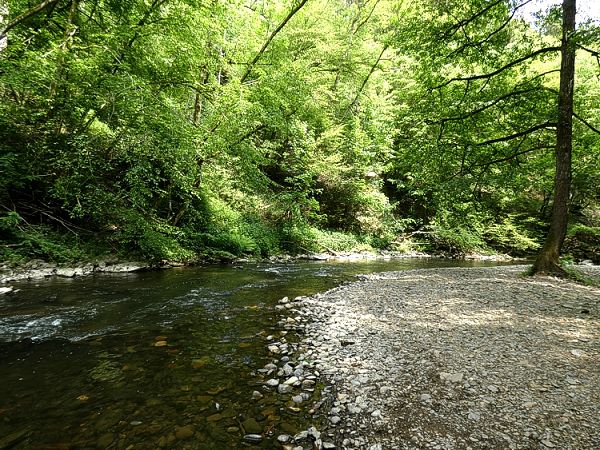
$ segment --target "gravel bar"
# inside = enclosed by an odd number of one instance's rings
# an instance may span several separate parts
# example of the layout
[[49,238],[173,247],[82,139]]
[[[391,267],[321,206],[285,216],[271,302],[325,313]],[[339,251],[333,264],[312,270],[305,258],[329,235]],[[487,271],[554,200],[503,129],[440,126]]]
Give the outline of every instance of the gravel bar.
[[[293,311],[298,330],[303,334],[301,359],[315,364],[330,394],[329,406],[324,408],[328,424],[322,432],[332,439],[337,449],[600,449],[600,289],[549,277],[523,277],[526,266],[503,266],[490,268],[449,268],[412,270],[364,276],[358,281],[309,298],[296,298]],[[598,266],[581,267],[593,276],[600,276]]]

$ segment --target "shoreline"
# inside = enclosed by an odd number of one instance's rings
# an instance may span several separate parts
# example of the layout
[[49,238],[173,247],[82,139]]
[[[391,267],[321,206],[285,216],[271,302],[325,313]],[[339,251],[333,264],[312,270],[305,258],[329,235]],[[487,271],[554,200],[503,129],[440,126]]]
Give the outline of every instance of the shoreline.
[[288,255],[275,256],[263,259],[243,258],[238,258],[228,261],[197,261],[190,263],[185,263],[166,261],[157,264],[143,261],[125,261],[114,259],[110,259],[64,266],[39,260],[33,260],[13,268],[9,267],[5,264],[0,266],[0,286],[5,286],[10,282],[46,279],[55,277],[64,278],[71,278],[87,276],[100,273],[129,273],[145,271],[162,270],[183,267],[193,267],[206,265],[230,264],[251,262],[280,263],[299,261],[352,261],[427,258],[456,259],[505,262],[523,260],[500,254],[496,255],[470,254],[461,256],[455,256],[417,252],[406,253],[382,251],[380,252],[352,252],[303,254],[294,256]]
[[[502,448],[517,449],[540,448],[594,448],[600,446],[600,416],[600,396],[595,388],[600,380],[600,289],[550,277],[521,277],[527,266],[500,266],[489,268],[459,268],[419,269],[363,276],[357,281],[308,298],[295,299],[293,310],[301,340],[300,361],[315,364],[330,395],[324,404],[328,425],[319,431],[340,449],[405,449]],[[600,277],[600,266],[579,266],[590,276]]]

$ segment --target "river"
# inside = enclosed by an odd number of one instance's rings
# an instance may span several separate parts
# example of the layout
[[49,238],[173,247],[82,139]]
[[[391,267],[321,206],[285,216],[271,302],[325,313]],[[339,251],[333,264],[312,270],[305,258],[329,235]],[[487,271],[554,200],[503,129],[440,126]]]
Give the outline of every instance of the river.
[[[425,258],[383,261],[258,263],[245,263],[122,274],[100,274],[79,278],[61,278],[11,283],[16,292],[0,297],[0,448],[46,449],[107,448],[129,449],[156,448],[220,449],[244,447],[242,424],[250,420],[261,427],[265,439],[254,448],[278,448],[272,437],[283,432],[292,434],[306,426],[312,419],[262,388],[257,370],[273,360],[266,348],[268,335],[283,337],[277,326],[277,311],[273,308],[280,298],[314,294],[353,279],[356,274],[427,267],[493,265],[498,263],[440,260]],[[255,389],[265,394],[261,399],[251,399]],[[283,338],[293,343],[295,337],[288,335]]]

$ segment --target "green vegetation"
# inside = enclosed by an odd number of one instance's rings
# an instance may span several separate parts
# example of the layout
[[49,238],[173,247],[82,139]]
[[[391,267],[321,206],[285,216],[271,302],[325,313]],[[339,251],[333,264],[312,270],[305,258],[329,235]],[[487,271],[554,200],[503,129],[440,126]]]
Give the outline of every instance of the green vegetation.
[[[215,0],[53,0],[37,3],[27,0],[0,2],[0,260],[16,262],[34,258],[63,263],[111,255],[155,261],[190,261],[286,253],[359,251],[379,248],[453,253],[500,252],[523,256],[539,252],[553,218],[554,182],[560,84],[561,7],[550,8],[534,26],[518,15],[520,2],[491,0],[402,2],[389,0],[277,1]],[[598,260],[600,216],[600,66],[597,61],[600,38],[598,23],[582,23],[571,38],[577,49],[569,231],[564,248],[576,258]]]

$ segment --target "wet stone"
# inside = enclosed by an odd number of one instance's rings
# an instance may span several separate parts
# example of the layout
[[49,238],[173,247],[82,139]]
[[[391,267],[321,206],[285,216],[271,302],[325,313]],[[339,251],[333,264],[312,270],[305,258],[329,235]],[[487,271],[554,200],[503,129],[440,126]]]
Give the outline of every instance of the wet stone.
[[253,444],[258,444],[258,443],[262,442],[263,438],[262,435],[258,434],[247,434],[243,436],[243,441]]
[[194,427],[191,425],[181,427],[177,428],[175,432],[175,436],[178,440],[182,440],[187,439],[193,436],[195,431]]
[[249,418],[242,422],[242,425],[244,429],[247,434],[258,434],[262,433],[262,426],[258,423],[256,419],[252,418]]

